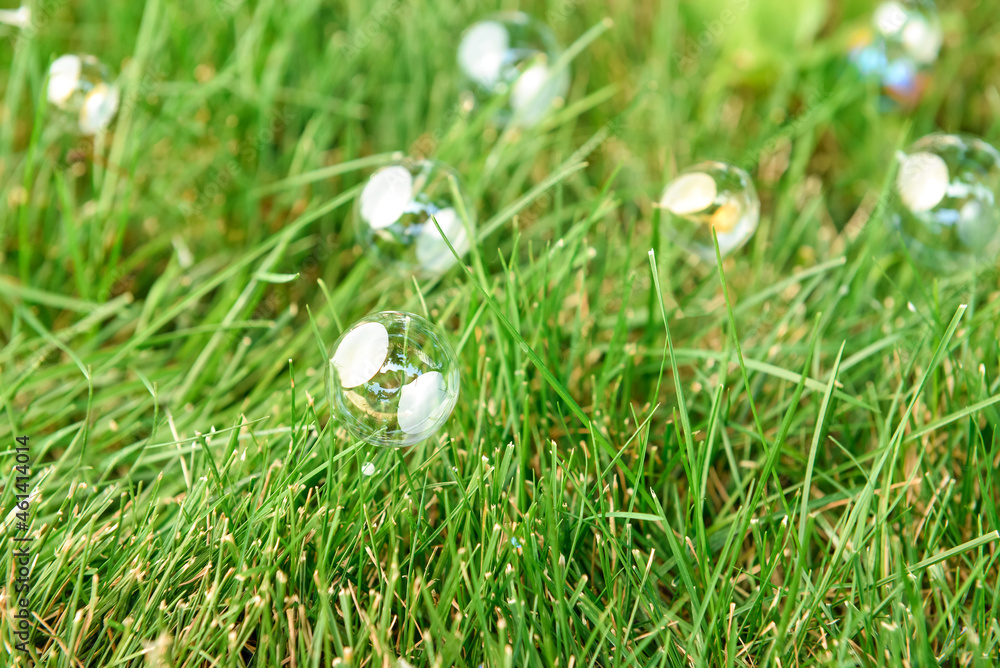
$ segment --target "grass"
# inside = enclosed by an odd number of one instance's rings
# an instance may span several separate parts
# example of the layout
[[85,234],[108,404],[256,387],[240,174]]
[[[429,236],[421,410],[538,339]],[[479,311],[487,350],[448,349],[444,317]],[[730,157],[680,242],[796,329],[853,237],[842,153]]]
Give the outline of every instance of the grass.
[[[988,666],[1000,661],[1000,431],[1000,292],[997,268],[944,276],[911,264],[884,222],[894,150],[935,129],[970,132],[1000,143],[998,7],[961,0],[941,8],[946,37],[935,79],[919,107],[905,113],[880,110],[877,92],[844,68],[844,44],[869,9],[859,2],[606,3],[558,0],[521,3],[571,47],[573,86],[566,104],[535,129],[506,133],[460,105],[454,53],[460,30],[496,3],[344,0],[105,3],[35,0],[37,30],[24,40],[3,28],[0,148],[0,439],[5,471],[13,470],[15,436],[31,437],[31,660],[16,652],[10,623],[3,628],[4,666],[490,666]],[[463,395],[444,431],[408,451],[379,450],[353,440],[330,413],[325,376],[329,344],[357,317],[379,309],[410,309],[440,324],[460,353]],[[394,154],[433,155],[458,169],[477,207],[480,235],[467,264],[436,281],[399,280],[362,256],[348,217],[359,184]],[[761,226],[749,245],[713,268],[672,246],[651,203],[677,169],[710,157],[750,168],[763,200]],[[43,103],[46,65],[61,52],[96,52],[120,74],[124,103],[111,133],[92,143],[73,136]],[[4,616],[13,615],[13,484],[4,475]]]

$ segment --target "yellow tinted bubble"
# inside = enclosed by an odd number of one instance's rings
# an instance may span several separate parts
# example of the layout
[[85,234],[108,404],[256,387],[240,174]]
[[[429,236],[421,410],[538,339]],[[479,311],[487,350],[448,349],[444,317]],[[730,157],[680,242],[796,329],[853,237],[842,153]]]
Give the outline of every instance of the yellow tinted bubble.
[[759,199],[750,176],[740,168],[720,162],[703,162],[687,168],[668,184],[664,190],[659,203],[663,210],[663,222],[667,240],[689,250],[709,262],[714,262],[716,256],[712,233],[713,228],[717,236],[721,254],[725,256],[742,246],[752,237],[758,226],[760,206]]
[[94,135],[106,129],[114,118],[119,106],[119,90],[111,80],[109,70],[95,56],[83,54],[66,54],[54,60],[49,69],[46,93],[49,104],[73,118],[78,131],[85,135]]

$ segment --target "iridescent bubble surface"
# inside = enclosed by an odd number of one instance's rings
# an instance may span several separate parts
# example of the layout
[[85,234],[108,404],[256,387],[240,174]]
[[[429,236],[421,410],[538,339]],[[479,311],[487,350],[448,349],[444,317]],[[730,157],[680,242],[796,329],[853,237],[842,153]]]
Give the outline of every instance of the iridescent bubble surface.
[[665,187],[659,203],[664,210],[663,216],[668,241],[686,248],[708,262],[714,262],[716,258],[712,232],[715,228],[721,254],[725,256],[742,246],[751,238],[758,226],[760,206],[759,198],[751,178],[743,169],[725,163],[709,161],[694,165],[683,171]]
[[[403,273],[431,276],[444,273],[456,263],[455,257],[442,236],[442,232],[459,255],[464,255],[472,245],[469,230],[475,230],[475,215],[473,205],[454,170],[441,162],[430,160],[403,160],[381,168],[372,175],[356,201],[354,214],[355,232],[378,266],[391,267]],[[468,229],[463,216],[468,216]]]
[[401,447],[415,444],[433,436],[445,424],[459,398],[460,385],[457,356],[442,332],[424,318],[406,312],[386,311],[367,316],[356,323],[343,334],[334,345],[331,360],[334,408],[345,426],[357,438],[378,446]]
[[110,124],[119,106],[120,96],[118,88],[111,80],[108,68],[95,57],[91,55],[68,54],[57,58],[49,67],[47,94],[49,104],[74,117],[80,132],[85,135],[94,135],[106,129]]
[[863,75],[877,77],[885,97],[902,106],[913,106],[918,102],[929,83],[933,67],[942,44],[943,34],[937,10],[932,0],[889,0],[878,5],[873,14],[871,26],[857,33],[852,40],[849,55],[852,62]]
[[895,210],[890,218],[915,261],[934,269],[951,272],[973,267],[996,257],[1000,250],[1000,153],[984,140],[969,136],[938,133],[926,136],[916,142],[901,156],[895,187]]
[[563,102],[570,86],[569,70],[564,68],[557,72],[552,69],[562,52],[551,30],[547,25],[521,12],[506,12],[493,15],[470,26],[464,33],[458,49],[457,60],[461,70],[471,85],[473,96],[479,97],[508,94],[507,104],[498,117],[498,122],[524,126],[534,126],[555,106]]

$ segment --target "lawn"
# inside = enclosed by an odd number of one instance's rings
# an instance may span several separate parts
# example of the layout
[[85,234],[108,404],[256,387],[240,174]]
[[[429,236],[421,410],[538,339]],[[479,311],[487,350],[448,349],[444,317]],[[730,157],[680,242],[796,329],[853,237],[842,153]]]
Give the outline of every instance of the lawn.
[[[0,27],[0,456],[3,462],[3,666],[89,667],[536,666],[990,666],[1000,663],[1000,269],[996,263],[948,275],[913,263],[889,224],[897,151],[931,131],[966,132],[1000,144],[1000,4],[967,0],[940,3],[945,42],[926,93],[914,108],[885,108],[876,86],[850,69],[845,55],[854,29],[867,23],[872,6],[856,0],[608,0],[493,2],[409,0],[208,0],[204,2],[35,0],[31,29]],[[331,409],[329,348],[351,322],[380,309],[412,311],[436,323],[458,352],[462,391],[452,417],[433,438],[406,449],[377,448],[353,438]],[[363,252],[351,221],[353,202],[372,171],[398,156],[433,157],[455,167],[479,219],[476,241],[463,263],[437,278],[402,277]],[[455,49],[466,26],[499,8],[523,10],[548,23],[566,50],[572,80],[567,100],[532,128],[497,127],[490,103],[464,105]],[[749,243],[716,266],[672,244],[655,201],[677,171],[706,158],[731,162],[751,172],[761,197],[761,224]],[[62,53],[95,53],[118,75],[122,103],[110,131],[89,141],[45,102],[47,66]],[[31,638],[19,650],[15,614],[26,609]]]

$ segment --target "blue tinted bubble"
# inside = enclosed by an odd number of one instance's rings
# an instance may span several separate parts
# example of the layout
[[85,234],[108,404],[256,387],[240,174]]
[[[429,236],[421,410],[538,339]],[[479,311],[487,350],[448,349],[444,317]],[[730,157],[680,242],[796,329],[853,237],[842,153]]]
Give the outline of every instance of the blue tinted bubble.
[[913,90],[917,82],[917,70],[912,62],[896,60],[885,68],[883,78],[883,82],[886,87],[907,90]]
[[871,26],[855,35],[849,50],[849,59],[862,76],[873,77],[879,82],[886,99],[904,107],[916,105],[927,87],[944,37],[935,5],[931,0],[890,0],[879,5],[873,13]]
[[879,74],[886,68],[887,62],[885,51],[878,47],[873,45],[869,45],[863,47],[852,49],[850,57],[859,71],[863,75]]

